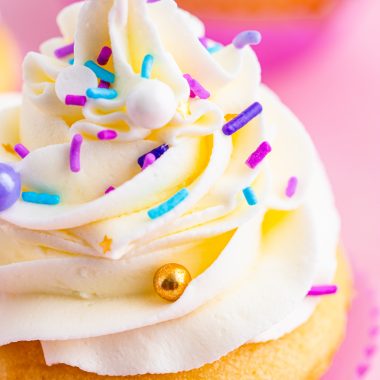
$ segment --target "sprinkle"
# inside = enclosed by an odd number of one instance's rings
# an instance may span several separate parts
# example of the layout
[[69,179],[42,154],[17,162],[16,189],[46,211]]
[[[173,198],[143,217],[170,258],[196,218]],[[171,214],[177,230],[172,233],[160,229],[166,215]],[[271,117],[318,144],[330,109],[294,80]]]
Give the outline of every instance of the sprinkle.
[[118,136],[118,135],[117,131],[113,130],[103,130],[98,133],[97,136],[99,140],[113,140],[117,138]]
[[106,46],[104,46],[100,52],[100,53],[97,59],[98,64],[102,66],[106,65],[109,61],[110,58],[112,54],[112,50],[110,47]]
[[14,147],[10,144],[5,144],[3,143],[2,145],[3,149],[9,153],[14,154],[15,152]]
[[369,364],[362,364],[358,366],[356,370],[357,374],[360,378],[364,377],[367,373],[370,367],[369,368]]
[[42,193],[30,192],[23,192],[22,194],[22,198],[24,202],[31,203],[47,205],[56,205],[60,203],[60,195]]
[[223,49],[224,46],[221,44],[217,43],[212,46],[208,47],[208,49],[207,49],[210,54],[213,54],[218,52]]
[[145,56],[142,64],[141,73],[141,77],[147,79],[148,79],[151,77],[153,66],[154,61],[154,57],[151,55],[149,54]]
[[86,104],[87,100],[86,96],[76,95],[67,95],[65,99],[65,104],[68,105],[79,106],[83,106]]
[[85,66],[92,70],[100,80],[102,80],[106,82],[113,83],[115,82],[115,74],[114,74],[107,70],[101,67],[96,63],[90,60],[85,63]]
[[166,214],[171,211],[175,208],[189,196],[189,191],[186,189],[182,189],[171,198],[156,208],[149,210],[148,213],[149,218],[153,220],[158,218]]
[[73,137],[70,150],[70,168],[72,172],[77,173],[79,172],[81,167],[80,160],[81,146],[83,142],[83,137],[79,134],[77,134],[73,136]]
[[149,153],[145,156],[144,163],[142,169],[143,170],[144,170],[153,164],[156,160],[155,154]]
[[253,206],[257,204],[257,198],[252,188],[250,187],[246,187],[248,188],[243,189],[243,193],[247,202],[249,206]]
[[117,97],[118,95],[117,91],[113,89],[101,88],[89,88],[86,92],[86,94],[88,98],[97,99],[113,99]]
[[271,146],[268,142],[264,141],[250,156],[247,160],[246,163],[251,169],[255,169],[264,159],[272,150]]
[[115,189],[115,187],[111,186],[105,191],[105,194],[108,194],[114,191]]
[[54,51],[55,56],[59,59],[59,58],[63,58],[68,56],[74,53],[74,43],[72,43],[70,44],[59,48]]
[[170,147],[166,144],[160,146],[145,154],[138,159],[138,163],[141,168],[144,166],[145,157],[150,153],[151,153],[155,156],[156,160],[160,158],[169,148]]
[[207,37],[203,36],[205,37],[200,37],[199,40],[202,45],[207,49],[208,47],[208,41]]
[[261,104],[259,102],[255,102],[235,118],[228,122],[223,126],[223,133],[228,136],[232,135],[247,124],[261,113],[263,109]]
[[22,159],[26,157],[30,152],[29,151],[23,144],[17,144],[16,146],[15,144],[14,150]]
[[189,75],[190,74],[185,74],[183,77],[186,79],[190,87],[191,93],[191,97],[194,98],[197,96],[201,99],[207,99],[210,97],[210,93],[196,80]]
[[161,0],[147,0],[147,3],[154,3],[159,1]]
[[69,59],[68,63],[71,65],[74,65],[74,58],[70,58],[72,59]]
[[107,237],[109,236],[105,235],[103,241],[99,244],[102,248],[103,249],[103,253],[105,254],[110,251],[111,251],[113,242],[113,240]]
[[99,86],[97,87],[102,88],[106,88],[106,89],[110,88],[110,85],[112,85],[108,82],[106,82],[102,80],[99,82]]
[[288,182],[287,187],[285,191],[286,196],[290,198],[293,197],[296,192],[298,184],[298,178],[296,177],[291,177]]
[[336,294],[338,289],[339,288],[335,285],[319,285],[317,286],[313,286],[307,295],[310,296],[319,296]]
[[245,46],[252,45],[257,45],[261,42],[262,38],[260,32],[256,31],[244,31],[237,35],[232,42],[235,47],[235,48],[240,49],[244,48]]

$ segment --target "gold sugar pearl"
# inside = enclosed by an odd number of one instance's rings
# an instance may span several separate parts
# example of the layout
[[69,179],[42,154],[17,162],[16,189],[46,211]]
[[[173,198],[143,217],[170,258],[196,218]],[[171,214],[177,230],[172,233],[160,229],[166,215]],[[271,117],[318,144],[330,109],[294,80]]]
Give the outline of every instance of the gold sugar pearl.
[[173,302],[177,301],[183,294],[188,286],[192,279],[190,274],[188,270],[181,265],[172,263],[171,264],[167,264],[158,269],[155,274],[153,282],[156,293],[162,298],[168,301]]

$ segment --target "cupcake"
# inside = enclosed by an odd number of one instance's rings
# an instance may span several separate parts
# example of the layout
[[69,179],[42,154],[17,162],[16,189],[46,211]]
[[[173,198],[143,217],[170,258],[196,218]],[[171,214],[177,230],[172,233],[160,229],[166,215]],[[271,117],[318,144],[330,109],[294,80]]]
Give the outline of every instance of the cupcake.
[[62,36],[43,43],[40,53],[28,53],[23,64],[24,79],[22,96],[3,96],[0,100],[1,139],[0,190],[0,280],[1,298],[0,371],[7,380],[62,379],[200,379],[318,379],[327,368],[344,335],[350,292],[350,276],[343,251],[339,247],[339,219],[326,175],[316,150],[300,121],[286,108],[271,90],[261,84],[260,65],[251,47],[261,41],[258,31],[241,32],[224,48],[201,38],[204,31],[201,22],[178,8],[174,1],[116,0],[90,0],[66,7],[57,18]]
[[0,92],[7,91],[14,88],[18,84],[17,77],[18,79],[19,59],[18,51],[16,45],[6,27],[0,24],[0,44],[1,48],[0,53],[0,69],[1,73],[0,80]]

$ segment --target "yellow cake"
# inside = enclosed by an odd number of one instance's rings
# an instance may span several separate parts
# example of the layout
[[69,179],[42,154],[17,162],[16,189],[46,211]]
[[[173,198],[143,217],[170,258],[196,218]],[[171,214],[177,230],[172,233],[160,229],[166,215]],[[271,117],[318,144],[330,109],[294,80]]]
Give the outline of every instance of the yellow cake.
[[57,18],[62,35],[42,43],[40,52],[31,52],[24,58],[22,95],[6,94],[0,97],[0,364],[0,377],[8,380],[73,379],[317,379],[325,372],[344,334],[351,284],[344,253],[336,251],[340,241],[340,222],[327,176],[314,146],[303,125],[269,88],[261,83],[261,69],[253,47],[261,41],[259,31],[242,31],[225,47],[204,38],[204,27],[198,19],[178,8],[174,0],[89,0],[66,7]]

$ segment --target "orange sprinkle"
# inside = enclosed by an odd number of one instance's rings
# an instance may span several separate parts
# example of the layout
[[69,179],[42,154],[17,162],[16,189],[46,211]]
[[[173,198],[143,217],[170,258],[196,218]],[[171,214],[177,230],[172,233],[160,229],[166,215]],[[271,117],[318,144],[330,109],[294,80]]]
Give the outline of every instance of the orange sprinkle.
[[2,144],[3,147],[5,151],[9,152],[7,153],[15,154],[15,152],[13,146],[10,144]]
[[113,240],[107,237],[109,236],[105,235],[104,240],[99,244],[102,248],[103,249],[103,253],[105,254],[111,251],[113,242]]

